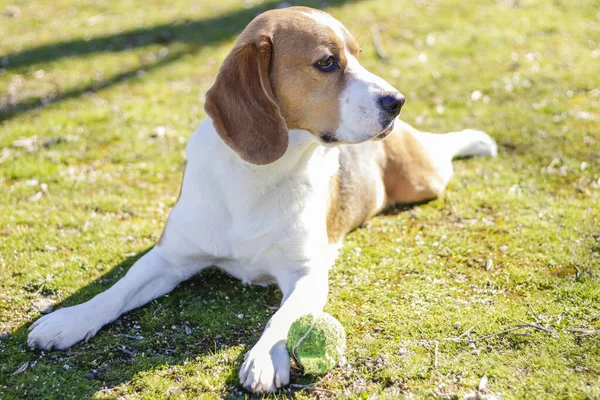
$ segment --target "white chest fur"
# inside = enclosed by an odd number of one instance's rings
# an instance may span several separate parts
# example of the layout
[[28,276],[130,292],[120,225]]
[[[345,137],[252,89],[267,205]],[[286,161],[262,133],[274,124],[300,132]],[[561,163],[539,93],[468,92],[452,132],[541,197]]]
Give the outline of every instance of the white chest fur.
[[179,264],[196,263],[217,265],[236,277],[247,282],[260,281],[269,276],[277,277],[278,272],[316,264],[329,267],[326,222],[327,195],[330,179],[339,166],[338,150],[321,146],[311,133],[300,130],[291,130],[288,150],[281,159],[269,165],[259,166],[246,163],[221,140],[214,130],[211,120],[207,118],[192,135],[186,150],[188,159],[180,199],[170,214],[161,248]]

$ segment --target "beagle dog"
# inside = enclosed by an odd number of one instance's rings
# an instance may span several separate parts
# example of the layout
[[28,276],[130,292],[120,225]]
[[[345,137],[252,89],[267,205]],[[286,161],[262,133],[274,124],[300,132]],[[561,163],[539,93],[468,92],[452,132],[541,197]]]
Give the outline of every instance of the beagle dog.
[[242,387],[254,392],[270,392],[289,383],[290,360],[285,343],[290,324],[302,315],[323,310],[328,293],[328,272],[345,235],[392,203],[413,203],[435,198],[442,193],[453,173],[451,160],[457,156],[496,155],[496,144],[484,131],[468,130],[438,135],[419,131],[397,118],[405,101],[400,91],[359,64],[360,46],[342,24],[325,12],[301,6],[268,11],[256,17],[244,30],[224,62],[206,98],[205,109],[208,115],[191,137],[186,149],[187,161],[179,199],[171,211],[159,243],[135,263],[125,276],[109,289],[82,304],[58,310],[37,320],[30,328],[28,345],[44,349],[64,349],[94,336],[99,329],[125,313],[173,290],[177,285],[208,266],[217,266],[246,283],[277,283],[283,295],[280,309],[272,316],[255,346],[247,353],[239,374]]

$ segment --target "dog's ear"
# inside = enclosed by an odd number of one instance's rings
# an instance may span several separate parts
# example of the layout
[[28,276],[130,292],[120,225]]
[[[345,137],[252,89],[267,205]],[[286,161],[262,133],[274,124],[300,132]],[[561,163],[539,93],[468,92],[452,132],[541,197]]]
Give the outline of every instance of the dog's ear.
[[269,69],[273,47],[271,39],[264,35],[254,42],[238,44],[227,57],[219,72],[215,83],[207,94],[205,108],[221,138],[245,161],[260,165],[269,164],[281,158],[287,149],[289,140],[287,125],[276,102],[269,80]]

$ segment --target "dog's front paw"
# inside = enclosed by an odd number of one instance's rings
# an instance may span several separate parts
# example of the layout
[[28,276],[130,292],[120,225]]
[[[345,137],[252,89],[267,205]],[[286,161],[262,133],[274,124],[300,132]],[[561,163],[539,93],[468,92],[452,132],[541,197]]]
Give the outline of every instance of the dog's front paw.
[[290,363],[290,359],[286,347],[285,342],[281,341],[270,348],[263,346],[260,342],[246,354],[244,362],[240,370],[240,382],[244,388],[252,392],[259,393],[265,393],[272,392],[289,383]]
[[60,309],[39,319],[30,326],[30,331],[27,342],[30,347],[36,347],[44,350],[59,349],[65,349],[82,340],[86,340],[93,336],[100,328],[94,320],[97,316],[85,309],[83,305]]

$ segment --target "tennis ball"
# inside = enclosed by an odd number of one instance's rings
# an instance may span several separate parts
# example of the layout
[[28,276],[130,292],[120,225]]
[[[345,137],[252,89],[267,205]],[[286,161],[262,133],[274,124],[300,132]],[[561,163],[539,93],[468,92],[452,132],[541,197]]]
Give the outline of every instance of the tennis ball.
[[325,313],[320,313],[316,314],[307,314],[297,319],[291,326],[288,334],[287,343],[287,348],[289,353],[306,374],[323,374],[337,365],[343,357],[346,345],[346,336],[344,328],[339,321],[329,314]]

